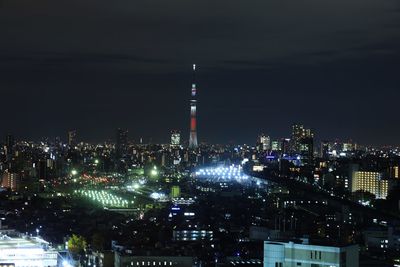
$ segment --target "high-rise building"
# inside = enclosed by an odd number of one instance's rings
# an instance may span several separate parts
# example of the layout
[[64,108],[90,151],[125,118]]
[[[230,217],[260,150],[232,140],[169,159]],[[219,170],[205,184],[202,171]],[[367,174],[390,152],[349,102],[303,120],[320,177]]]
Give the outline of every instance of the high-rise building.
[[275,140],[271,141],[271,150],[274,151],[280,151],[281,149],[281,145],[282,145],[280,141],[278,140]]
[[264,241],[264,267],[289,267],[293,266],[314,267],[328,267],[332,266],[339,267],[343,266],[350,267],[359,267],[359,250],[358,245],[338,246],[312,245],[307,242],[309,241],[297,242],[286,242]]
[[288,154],[290,151],[290,142],[291,140],[287,138],[283,138],[282,140],[281,138],[281,152],[284,154]]
[[3,173],[1,186],[7,188],[8,188],[13,191],[17,191],[19,188],[21,183],[20,176],[16,173],[10,172],[7,170]]
[[14,140],[14,136],[9,134],[9,135],[6,136],[5,152],[7,159],[7,160],[11,160],[13,156],[14,152],[14,148],[15,144]]
[[195,78],[196,65],[194,63],[193,65],[193,80],[191,92],[190,109],[190,128],[189,147],[190,149],[194,149],[198,147],[197,132],[197,120],[196,116],[197,100],[197,96],[196,98],[197,91],[196,87]]
[[45,181],[50,179],[49,169],[48,166],[47,168],[48,164],[46,159],[39,159],[36,165],[36,170],[37,178],[40,180]]
[[[305,128],[304,125],[298,124],[293,124],[292,127],[291,147],[292,152],[297,153],[301,152],[301,146],[303,142],[303,139],[313,139],[314,135],[311,129]],[[306,142],[309,143],[309,141]]]
[[399,166],[391,166],[389,169],[389,177],[391,178],[398,179],[400,178],[399,173]]
[[329,142],[327,141],[321,141],[320,148],[320,157],[324,159],[328,159],[329,157]]
[[313,138],[311,137],[303,137],[300,141],[299,147],[299,151],[302,157],[303,161],[311,164],[313,159],[314,153],[314,145]]
[[176,147],[180,145],[180,132],[176,130],[173,130],[171,133],[171,146]]
[[76,144],[76,134],[77,134],[76,130],[70,130],[69,132],[68,130],[67,143],[68,141],[68,146],[70,147],[74,147]]
[[262,134],[258,137],[257,144],[257,149],[260,151],[266,151],[271,149],[271,146],[270,137],[264,134]]
[[352,192],[361,191],[365,191],[374,194],[377,199],[386,199],[389,189],[389,181],[383,178],[383,174],[379,172],[363,171],[355,171],[352,173],[351,190]]
[[293,152],[297,152],[299,151],[300,141],[303,137],[304,133],[304,126],[299,124],[295,124],[293,125],[292,126],[291,145]]
[[116,148],[115,146],[116,153],[116,157],[119,158],[123,157],[124,154],[126,154],[128,145],[128,130],[126,129],[118,128],[116,132]]
[[293,124],[292,127],[291,150],[292,153],[300,154],[304,163],[311,163],[313,159],[314,151],[314,135],[311,129],[305,128],[303,125],[299,124]]
[[352,151],[354,150],[354,146],[353,143],[343,143],[342,146],[342,150],[343,152]]

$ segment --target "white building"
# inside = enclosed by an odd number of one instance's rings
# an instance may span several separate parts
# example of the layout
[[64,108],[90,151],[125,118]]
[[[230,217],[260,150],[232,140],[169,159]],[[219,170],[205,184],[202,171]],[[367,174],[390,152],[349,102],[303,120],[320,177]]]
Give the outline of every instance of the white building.
[[7,265],[18,267],[57,267],[58,252],[50,248],[47,242],[39,238],[33,237],[27,237],[23,238],[19,237],[10,237],[6,235],[2,235],[0,232],[0,265],[9,264]]
[[307,267],[359,267],[359,250],[357,245],[353,245],[342,247],[311,245],[306,241],[302,243],[288,242],[278,242],[264,241],[264,267],[292,267],[296,266]]
[[175,147],[180,145],[180,133],[177,131],[172,131],[171,134],[171,146],[174,146]]

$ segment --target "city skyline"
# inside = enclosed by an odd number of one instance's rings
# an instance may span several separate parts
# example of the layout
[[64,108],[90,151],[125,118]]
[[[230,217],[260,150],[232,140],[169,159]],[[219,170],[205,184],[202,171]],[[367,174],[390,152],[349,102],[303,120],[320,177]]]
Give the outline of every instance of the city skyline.
[[[86,134],[78,131],[75,129],[68,129],[64,134],[41,136],[37,138],[31,138],[19,135],[8,131],[3,137],[3,143],[7,143],[8,137],[16,138],[15,142],[22,141],[31,141],[35,142],[42,141],[47,141],[51,142],[55,140],[58,140],[66,144],[71,145],[72,139],[76,144],[81,142],[86,143],[117,143],[119,142],[118,138],[115,138],[115,131],[121,131],[121,126],[114,129],[110,129],[114,132],[109,136],[107,136],[103,139],[88,139]],[[128,128],[123,128],[126,132],[126,141],[132,144],[170,144],[171,140],[171,134],[177,133],[182,146],[186,146],[190,147],[190,133],[189,133],[185,139],[185,136],[181,139],[182,134],[180,130],[174,129],[170,130],[163,135],[160,139],[155,139],[151,136],[140,136],[134,133],[131,133]],[[234,140],[222,142],[210,142],[207,140],[202,140],[197,144],[209,144],[228,145],[235,144],[239,145],[241,144],[257,146],[258,143],[261,136],[266,136],[268,139],[271,145],[274,141],[293,140],[293,133],[291,131],[293,126],[298,125],[304,128],[304,124],[298,123],[293,123],[289,125],[287,131],[283,136],[273,136],[266,132],[259,132],[248,142],[234,142]],[[336,142],[345,144],[346,142],[363,146],[380,147],[398,147],[398,144],[384,144],[362,143],[357,140],[350,138],[340,138],[336,137],[328,139],[322,136],[316,136],[316,138],[313,137],[314,141],[318,147],[320,143],[327,142],[334,143]],[[190,132],[190,127],[182,131],[184,132]],[[310,129],[314,136],[315,131],[314,127]]]
[[135,266],[214,267],[391,267],[400,265],[400,122],[398,114],[400,54],[400,0],[345,0],[325,1],[313,0],[293,1],[271,0],[134,1],[76,0],[62,1],[0,0],[0,88],[2,117],[0,128],[0,267],[130,267]]
[[[249,143],[262,131],[272,136],[284,136],[293,122],[300,122],[316,129],[316,135],[328,139],[352,139],[364,144],[398,144],[400,129],[396,111],[400,46],[398,1],[336,1],[328,4],[309,0],[303,3],[291,3],[290,9],[286,3],[257,1],[251,5],[224,1],[218,3],[199,3],[171,1],[156,6],[84,1],[71,1],[67,4],[42,1],[33,5],[25,1],[2,1],[0,15],[2,21],[0,51],[0,86],[4,100],[3,109],[7,111],[0,134],[4,136],[9,132],[21,137],[37,139],[43,136],[61,136],[70,129],[77,129],[85,140],[99,141],[111,137],[117,127],[129,128],[134,138],[149,137],[160,142],[167,139],[170,129],[179,129],[187,140],[187,104],[191,79],[190,65],[195,62],[201,67],[197,75],[201,89],[199,95],[199,138],[210,143],[230,142]],[[86,18],[89,9],[91,20]]]

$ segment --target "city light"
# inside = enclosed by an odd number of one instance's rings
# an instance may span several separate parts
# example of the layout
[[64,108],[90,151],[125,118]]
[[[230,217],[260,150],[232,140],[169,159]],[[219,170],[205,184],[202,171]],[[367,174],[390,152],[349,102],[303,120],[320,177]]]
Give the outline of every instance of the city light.
[[105,207],[116,208],[127,208],[129,205],[129,201],[103,190],[76,190],[75,193],[82,196],[90,199],[95,202],[99,203],[103,206]]
[[74,266],[70,263],[68,262],[70,261],[64,260],[63,259],[62,266],[65,267],[71,267]]
[[236,181],[246,180],[250,177],[243,173],[242,168],[243,167],[239,166],[232,165],[228,167],[224,167],[204,168],[200,169],[195,173],[196,177],[200,178],[215,179],[219,181],[222,180],[238,180]]
[[0,1],[0,54],[2,110],[0,149],[0,267],[204,267],[208,266],[331,267],[400,266],[400,121],[397,111],[399,79],[396,75],[400,57],[400,1],[249,1],[181,2],[165,1],[153,5],[145,1],[114,1],[100,2],[74,1],[72,5],[59,1]]
[[163,193],[154,192],[150,194],[150,197],[155,200],[162,200],[166,199],[166,195]]
[[158,175],[158,171],[156,166],[155,165],[151,171],[150,170],[150,175],[153,176],[157,176]]

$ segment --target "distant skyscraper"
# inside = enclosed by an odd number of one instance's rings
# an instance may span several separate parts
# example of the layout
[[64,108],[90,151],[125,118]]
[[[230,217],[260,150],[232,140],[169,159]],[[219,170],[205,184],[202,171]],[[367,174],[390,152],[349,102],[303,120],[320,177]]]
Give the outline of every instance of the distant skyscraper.
[[176,130],[173,130],[171,133],[171,146],[174,146],[175,147],[180,145],[180,132]]
[[324,159],[328,159],[329,157],[329,142],[327,141],[321,141],[320,148],[320,157]]
[[121,158],[127,151],[128,141],[128,130],[126,129],[117,128],[116,139],[116,156],[117,158]]
[[189,149],[193,149],[197,148],[198,144],[197,135],[197,124],[196,117],[197,99],[196,95],[197,93],[196,89],[195,76],[196,66],[197,65],[193,64],[193,80],[191,92],[190,109],[190,118],[191,116],[190,125]]
[[304,134],[304,126],[299,124],[294,124],[293,126],[292,124],[292,129],[291,144],[293,152],[298,152],[300,149],[300,141]]
[[67,142],[68,140],[68,144],[71,148],[72,147],[76,145],[76,130],[70,130],[69,132],[68,130]]
[[281,142],[278,140],[275,140],[271,141],[271,150],[274,151],[280,151],[281,149]]
[[309,139],[313,139],[314,135],[311,129],[304,128],[304,125],[299,124],[295,124],[293,125],[292,126],[291,147],[292,152],[299,153],[302,149],[301,150],[302,143],[306,143],[304,142],[305,138],[307,143],[311,142],[310,141]]
[[314,157],[314,142],[312,137],[303,137],[300,141],[300,151],[299,151],[302,157],[304,162],[307,162],[311,164]]
[[270,150],[271,146],[270,137],[264,134],[261,134],[258,138],[257,143],[257,147],[259,151],[265,151]]
[[7,160],[11,160],[13,156],[14,150],[15,141],[14,140],[14,136],[9,134],[6,138],[5,151],[7,159]]
[[288,154],[290,151],[290,142],[291,140],[287,138],[283,138],[282,140],[281,138],[281,150],[282,154]]
[[347,152],[352,151],[354,150],[354,146],[353,143],[349,142],[345,143],[343,143],[342,146],[342,152]]

